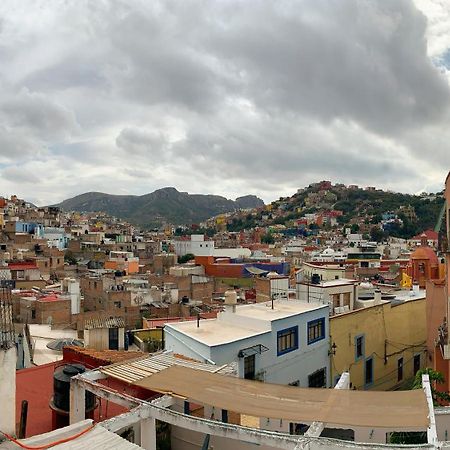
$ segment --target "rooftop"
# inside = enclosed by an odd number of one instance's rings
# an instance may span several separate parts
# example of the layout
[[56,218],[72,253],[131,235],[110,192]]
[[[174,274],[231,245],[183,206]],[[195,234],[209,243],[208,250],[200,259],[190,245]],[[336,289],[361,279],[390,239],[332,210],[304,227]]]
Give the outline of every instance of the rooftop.
[[257,319],[270,322],[276,320],[285,318],[326,307],[323,303],[317,303],[294,300],[274,300],[272,310],[272,302],[264,302],[237,306],[235,314],[239,316]]
[[91,330],[89,329],[110,328],[125,328],[125,323],[123,317],[116,317],[102,318],[94,318],[86,319],[84,323],[84,329]]
[[[99,425],[93,426],[92,420],[89,419],[31,438],[20,441],[30,448],[44,448],[44,446],[53,447],[55,442],[70,438],[77,435],[85,430],[90,430],[67,442],[61,442],[56,446],[59,449],[83,450],[87,448],[95,448],[125,450],[137,450],[142,448],[137,445],[132,443],[116,434],[107,430],[103,427]],[[6,441],[0,444],[0,450],[14,450],[18,448],[17,444]]]
[[181,332],[193,339],[203,343],[209,346],[214,346],[229,343],[238,340],[266,333],[270,331],[269,326],[265,329],[258,329],[247,326],[239,326],[215,319],[211,319],[209,320],[201,320],[198,328],[196,321],[190,321],[167,324],[166,329],[171,328]]
[[218,315],[218,319],[206,320],[201,320],[198,327],[196,321],[166,324],[166,328],[171,328],[183,333],[193,339],[210,346],[220,345],[255,336],[269,332],[271,329],[271,322],[304,313],[324,308],[328,308],[328,306],[321,303],[308,303],[303,301],[291,300],[275,300],[273,310],[271,302],[267,302],[245,305],[237,305],[234,313],[227,311]]
[[235,375],[236,369],[235,364],[230,364],[219,366],[203,363],[181,355],[167,352],[143,356],[141,358],[130,361],[126,361],[100,368],[101,372],[108,376],[127,383],[134,383],[144,379],[149,376],[153,375],[173,366],[180,366],[209,372],[218,373],[225,375]]

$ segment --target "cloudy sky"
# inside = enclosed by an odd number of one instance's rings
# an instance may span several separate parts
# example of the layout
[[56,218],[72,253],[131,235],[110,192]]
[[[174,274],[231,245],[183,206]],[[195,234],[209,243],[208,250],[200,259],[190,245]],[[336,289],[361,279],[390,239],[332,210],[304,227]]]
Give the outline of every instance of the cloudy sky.
[[446,0],[160,0],[0,0],[0,195],[16,194],[43,206],[90,190],[121,194],[143,194],[168,185],[187,192],[220,194],[230,198],[251,193],[270,201],[320,179],[374,186],[405,192],[439,191],[450,166],[450,2]]

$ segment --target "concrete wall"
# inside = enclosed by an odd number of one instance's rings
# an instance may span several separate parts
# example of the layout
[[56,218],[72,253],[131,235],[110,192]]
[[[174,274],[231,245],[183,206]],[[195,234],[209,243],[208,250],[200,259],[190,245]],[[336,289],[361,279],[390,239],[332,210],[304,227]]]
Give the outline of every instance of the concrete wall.
[[[97,329],[84,330],[85,346],[91,348],[98,350],[105,350],[109,349],[109,328],[99,328]],[[119,327],[118,336],[118,342],[119,350],[124,350],[124,329]]]
[[7,350],[0,350],[0,397],[2,404],[2,409],[0,415],[0,430],[12,435],[15,435],[16,419],[15,413],[16,409],[16,358],[17,358],[15,346]]

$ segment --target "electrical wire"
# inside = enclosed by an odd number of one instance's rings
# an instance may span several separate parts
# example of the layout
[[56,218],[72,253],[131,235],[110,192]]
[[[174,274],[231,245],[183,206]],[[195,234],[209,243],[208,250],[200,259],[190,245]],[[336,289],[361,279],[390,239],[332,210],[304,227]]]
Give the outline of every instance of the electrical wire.
[[33,446],[27,445],[14,438],[14,437],[0,430],[0,433],[4,435],[8,440],[14,443],[20,447],[24,449],[31,450],[43,450],[74,440],[92,430],[95,425],[93,424],[87,428],[76,434],[44,445],[38,446]]

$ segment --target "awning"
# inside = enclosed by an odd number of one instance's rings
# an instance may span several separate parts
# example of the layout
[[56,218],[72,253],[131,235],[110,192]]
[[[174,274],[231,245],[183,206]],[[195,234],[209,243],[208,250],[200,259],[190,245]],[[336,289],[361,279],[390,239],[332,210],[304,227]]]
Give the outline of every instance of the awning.
[[156,392],[178,396],[208,405],[235,412],[258,417],[283,419],[298,423],[309,423],[317,421],[329,424],[353,427],[385,428],[389,430],[408,431],[426,430],[429,424],[428,417],[428,407],[424,390],[396,391],[388,392],[303,388],[265,383],[220,375],[183,367],[174,366],[139,381],[134,384]]
[[250,273],[254,275],[261,275],[266,274],[270,271],[266,270],[263,270],[253,266],[249,266],[251,267],[245,267],[245,271],[246,270]]

